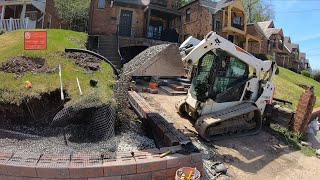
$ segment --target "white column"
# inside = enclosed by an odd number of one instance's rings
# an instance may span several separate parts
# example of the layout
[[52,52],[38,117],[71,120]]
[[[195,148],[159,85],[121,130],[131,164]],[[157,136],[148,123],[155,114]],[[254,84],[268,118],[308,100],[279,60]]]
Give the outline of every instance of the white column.
[[24,19],[26,14],[26,4],[23,4],[23,8],[20,16],[20,19]]
[[5,7],[7,6],[3,5],[2,7],[1,20],[3,20],[5,15]]

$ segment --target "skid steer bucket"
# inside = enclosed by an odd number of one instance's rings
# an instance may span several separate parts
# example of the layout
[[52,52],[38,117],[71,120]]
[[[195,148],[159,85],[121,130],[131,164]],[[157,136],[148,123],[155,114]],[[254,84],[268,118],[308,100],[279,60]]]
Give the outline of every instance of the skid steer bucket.
[[184,67],[177,44],[161,44],[163,45],[158,45],[150,47],[144,51],[139,54],[129,62],[124,65],[123,72],[128,75],[135,76],[184,76]]

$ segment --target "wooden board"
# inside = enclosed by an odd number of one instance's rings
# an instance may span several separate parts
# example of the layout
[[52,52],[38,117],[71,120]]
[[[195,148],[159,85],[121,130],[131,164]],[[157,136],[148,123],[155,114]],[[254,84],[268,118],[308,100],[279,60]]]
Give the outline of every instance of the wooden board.
[[181,91],[176,91],[173,89],[169,87],[165,86],[160,86],[159,88],[166,93],[170,95],[183,95],[187,94],[187,92]]

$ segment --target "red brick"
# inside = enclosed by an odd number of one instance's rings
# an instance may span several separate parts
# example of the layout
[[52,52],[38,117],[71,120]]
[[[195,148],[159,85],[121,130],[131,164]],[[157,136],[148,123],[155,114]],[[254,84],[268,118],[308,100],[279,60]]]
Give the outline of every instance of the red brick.
[[134,157],[147,156],[157,155],[161,154],[159,149],[145,149],[147,150],[134,151],[133,154],[134,152]]
[[11,176],[0,175],[0,180],[24,180],[24,177],[19,177],[15,176],[17,177]]
[[38,177],[43,178],[70,178],[69,171],[69,169],[67,168],[58,168],[42,167],[37,167],[36,170]]
[[166,180],[167,178],[167,170],[165,170],[167,169],[163,170],[152,172],[152,180]]
[[14,165],[8,165],[7,168],[7,174],[13,176],[30,177],[37,177],[37,175],[35,167],[18,166]]
[[48,154],[44,154],[40,159],[38,163],[37,164],[36,170],[38,177],[43,178],[70,178],[69,170],[68,168],[69,164],[70,154],[62,154],[58,155]]
[[7,174],[7,172],[6,165],[5,165],[11,157],[12,157],[13,153],[0,153],[0,174]]
[[101,155],[99,154],[74,154],[72,157],[71,162],[69,167],[70,175],[71,178],[81,178],[98,177],[102,177],[103,175],[103,171]]
[[12,158],[6,163],[7,173],[9,175],[19,176],[32,177],[37,177],[36,169],[35,168],[37,163],[40,158],[40,154],[29,154],[17,153],[12,156]]
[[113,176],[111,177],[104,177],[92,178],[88,178],[88,180],[121,180],[121,176]]
[[152,179],[152,174],[150,173],[145,173],[143,174],[134,174],[130,175],[122,176],[122,180],[148,180]]
[[81,168],[77,167],[72,168],[71,166],[69,169],[71,179],[72,178],[85,178],[96,177],[100,177],[104,175],[103,169],[102,165],[101,167],[85,167]]
[[104,172],[104,176],[115,176],[131,174],[135,174],[137,171],[137,166],[136,162],[134,158],[123,158],[121,159],[117,159],[113,161],[105,162],[104,160],[103,164]]
[[184,155],[176,153],[177,154],[171,154],[167,156],[166,155],[167,161],[167,168],[170,168],[183,166],[190,165],[191,163],[191,155]]
[[176,168],[172,168],[166,169],[166,176],[168,180],[171,179],[173,178],[171,177],[175,178],[176,172],[180,167],[174,167]]
[[166,159],[164,158],[160,158],[158,154],[157,156],[146,156],[136,157],[137,169],[137,173],[144,173],[149,172],[166,169]]

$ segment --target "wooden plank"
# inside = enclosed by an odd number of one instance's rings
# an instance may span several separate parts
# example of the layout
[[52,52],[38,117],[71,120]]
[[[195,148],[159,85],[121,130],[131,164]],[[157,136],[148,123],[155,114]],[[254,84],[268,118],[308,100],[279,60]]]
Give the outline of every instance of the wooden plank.
[[183,95],[187,94],[187,92],[181,91],[176,91],[170,88],[171,87],[164,86],[160,86],[159,88],[166,93],[170,95]]

